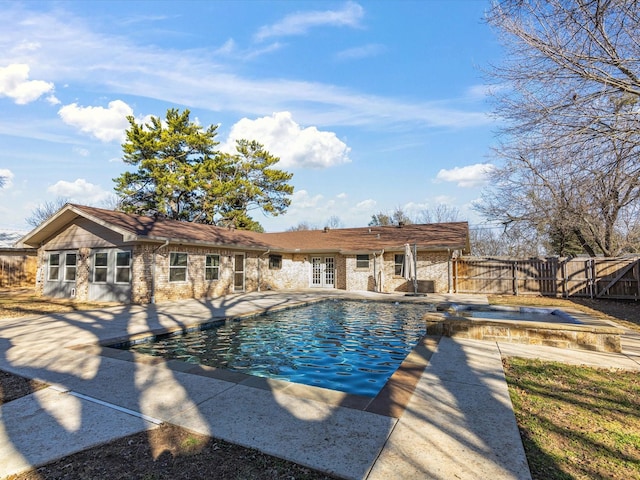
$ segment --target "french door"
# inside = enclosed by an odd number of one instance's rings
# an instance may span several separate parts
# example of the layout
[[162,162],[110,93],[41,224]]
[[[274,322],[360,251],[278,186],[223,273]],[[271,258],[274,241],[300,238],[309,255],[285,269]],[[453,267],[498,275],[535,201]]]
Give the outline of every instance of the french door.
[[334,257],[312,257],[311,260],[312,269],[311,278],[311,286],[315,287],[334,288],[335,284],[335,264]]

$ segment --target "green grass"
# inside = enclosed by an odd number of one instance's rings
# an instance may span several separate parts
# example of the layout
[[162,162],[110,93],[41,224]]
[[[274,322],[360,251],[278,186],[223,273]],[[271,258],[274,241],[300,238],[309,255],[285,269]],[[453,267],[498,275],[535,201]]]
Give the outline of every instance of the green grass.
[[533,479],[543,480],[588,479],[602,479],[625,480],[640,479],[640,373],[565,365],[559,363],[511,358],[504,361],[510,394]]

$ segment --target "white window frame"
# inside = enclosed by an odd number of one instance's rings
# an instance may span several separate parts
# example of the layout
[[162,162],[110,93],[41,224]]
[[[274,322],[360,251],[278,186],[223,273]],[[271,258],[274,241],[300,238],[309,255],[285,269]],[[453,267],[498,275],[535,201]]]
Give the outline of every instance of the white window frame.
[[[370,268],[370,255],[368,254],[357,254],[356,257],[356,269],[367,270]],[[366,260],[366,265],[361,265],[361,262],[365,262]]]
[[[188,281],[188,267],[189,261],[187,252],[170,252],[169,259],[169,283],[184,283]],[[181,255],[185,255],[186,259],[186,265],[172,265],[173,262],[172,259]],[[179,270],[184,270],[184,279],[177,279],[179,280],[172,279],[173,273]]]
[[405,263],[404,259],[405,255],[403,254],[395,254],[394,259],[394,275],[397,276],[403,276],[404,274],[404,263]]
[[[105,284],[108,282],[109,260],[109,256],[107,251],[100,251],[98,252],[94,252],[93,257],[93,271],[92,282],[98,284]],[[96,280],[96,272],[99,270],[105,270],[105,280]],[[103,265],[97,265],[97,259],[98,255],[106,255],[106,263]]]
[[[205,259],[205,281],[218,281],[220,278],[220,254],[206,254]],[[209,261],[210,257],[212,259],[212,263],[213,264],[209,265]],[[217,257],[217,265],[213,260]],[[209,278],[209,273],[211,273],[211,278]]]
[[[64,255],[64,282],[75,282],[77,277],[77,273],[78,253],[76,252],[65,252]],[[68,260],[72,255],[74,258],[74,263],[70,264]],[[70,272],[73,272],[73,275],[70,275]],[[69,277],[73,276],[73,278]]]
[[[115,274],[114,283],[119,284],[130,284],[132,276],[132,252],[128,250],[120,250],[115,252]],[[119,265],[118,261],[121,254],[126,254],[128,257],[128,261],[127,265]],[[126,269],[127,273],[127,281],[119,281],[119,272]]]
[[[48,274],[47,279],[50,281],[60,281],[60,273],[61,263],[60,265],[61,258],[61,254],[58,252],[54,253],[49,253],[48,260]],[[54,256],[58,257],[57,258],[57,262],[55,265],[51,262]],[[51,275],[54,268],[56,273],[55,278]]]

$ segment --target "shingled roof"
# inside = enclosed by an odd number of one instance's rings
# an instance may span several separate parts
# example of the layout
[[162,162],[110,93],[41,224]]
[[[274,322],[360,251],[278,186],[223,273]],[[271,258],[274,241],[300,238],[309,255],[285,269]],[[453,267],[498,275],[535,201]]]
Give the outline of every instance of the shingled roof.
[[404,249],[405,244],[416,245],[419,250],[435,250],[458,249],[468,251],[468,225],[465,221],[453,223],[425,224],[414,224],[399,226],[386,226],[337,229],[307,230],[266,234],[270,243],[286,250],[296,250],[309,252],[322,251],[337,251],[354,253],[386,250],[391,251]]
[[71,222],[82,217],[121,234],[125,242],[166,242],[234,248],[249,250],[296,252],[361,252],[401,250],[407,243],[416,245],[419,250],[459,249],[467,252],[469,248],[468,239],[468,224],[464,222],[394,226],[294,231],[278,233],[261,233],[165,219],[156,218],[73,204],[67,204],[57,213],[22,239],[25,244],[36,247],[42,244]]

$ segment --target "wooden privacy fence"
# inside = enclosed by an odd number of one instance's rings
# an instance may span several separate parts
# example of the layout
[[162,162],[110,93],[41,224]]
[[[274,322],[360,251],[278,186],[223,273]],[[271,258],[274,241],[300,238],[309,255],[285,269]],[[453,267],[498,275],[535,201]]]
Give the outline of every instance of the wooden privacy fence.
[[35,251],[24,249],[0,249],[0,288],[15,287],[30,287],[35,286],[35,282],[37,266],[37,259]]
[[453,289],[455,293],[474,293],[524,295],[537,295],[561,297],[581,297],[615,299],[640,299],[640,257],[627,257],[611,258],[601,257],[591,258],[584,257],[564,258],[560,257],[521,259],[494,257],[461,257],[453,260]]

